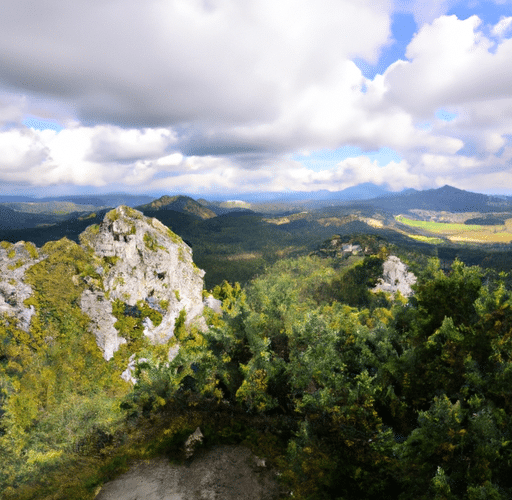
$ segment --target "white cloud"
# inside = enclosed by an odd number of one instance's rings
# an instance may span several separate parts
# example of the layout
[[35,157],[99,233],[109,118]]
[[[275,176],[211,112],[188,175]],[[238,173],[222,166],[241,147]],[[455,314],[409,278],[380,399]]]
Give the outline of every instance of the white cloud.
[[431,0],[427,1],[423,0],[396,0],[396,4],[397,10],[413,13],[416,23],[421,26],[426,23],[430,23],[435,19],[447,13],[451,7],[459,3],[459,0]]
[[128,129],[128,130],[110,126],[97,126],[92,129],[90,159],[99,162],[121,161],[134,160],[141,158],[152,158],[160,156],[165,149],[176,142],[176,136],[171,130],[162,128]]
[[[44,185],[64,183],[101,186],[122,185],[152,189],[242,190],[269,189],[342,189],[359,182],[387,183],[395,188],[431,186],[448,178],[460,184],[479,178],[490,164],[502,176],[511,167],[505,158],[512,129],[512,39],[507,39],[512,20],[509,16],[487,30],[476,16],[463,20],[444,15],[454,4],[453,0],[397,2],[400,10],[413,12],[420,28],[406,50],[407,61],[398,61],[369,81],[351,60],[357,56],[373,62],[390,39],[390,15],[394,6],[387,0],[269,0],[238,2],[234,0],[149,0],[143,4],[134,0],[76,1],[53,0],[43,6],[30,0],[19,0],[4,6],[0,22],[0,125],[0,181]],[[364,156],[347,160],[318,173],[284,159],[299,150],[334,149],[347,144],[372,152],[384,147],[395,149],[405,161],[380,167]],[[56,119],[66,127],[62,132],[22,130],[20,123],[25,114]],[[458,115],[451,123],[434,119],[440,107]],[[417,126],[430,121],[429,129]]]
[[193,0],[165,2],[150,0],[143,3],[133,0],[96,2],[53,0],[51,6],[37,7],[32,0],[19,0],[4,7],[0,22],[0,79],[21,89],[61,97],[84,118],[132,126],[140,126],[197,122],[205,124],[242,123],[266,120],[277,115],[282,98],[326,79],[333,65],[355,55],[375,61],[381,46],[389,36],[389,14],[391,7],[389,0],[319,0],[313,4],[306,0],[262,0],[258,2],[239,2],[232,0]]
[[319,171],[309,170],[293,160],[282,160],[271,168],[262,168],[241,172],[237,166],[229,162],[210,157],[194,158],[187,158],[187,170],[181,174],[156,181],[150,186],[160,189],[164,188],[174,192],[186,188],[192,191],[215,192],[235,191],[239,193],[259,191],[309,191],[322,190],[337,191],[364,182],[373,182],[380,185],[387,184],[392,190],[399,190],[408,187],[421,187],[427,179],[420,174],[409,172],[407,162],[392,162],[382,167],[367,157],[350,158],[339,163],[336,168]]
[[183,160],[183,155],[180,153],[171,153],[173,154],[161,157],[156,160],[155,164],[162,169],[167,168],[173,167],[177,166],[181,164]]
[[38,140],[37,135],[28,130],[23,130],[11,129],[0,134],[0,170],[10,179],[17,179],[22,176],[24,171],[37,165],[46,158],[48,151],[42,142]]
[[[11,129],[0,133],[0,181],[7,182],[17,181],[40,186],[63,183],[82,185],[102,186],[111,183],[124,182],[128,184],[135,184],[149,181],[161,169],[172,162],[177,164],[181,161],[182,155],[166,155],[166,149],[176,141],[173,132],[166,129],[128,130],[110,126],[97,126],[95,127],[77,127],[63,130],[58,133],[51,130],[36,131],[31,129]],[[151,158],[158,160],[152,163]]]
[[453,16],[444,16],[437,19],[430,25],[424,25],[406,49],[409,62],[398,62],[390,66],[384,75],[386,90],[385,98],[415,114],[419,118],[430,118],[437,108],[456,105],[463,106],[469,103],[500,98],[509,97],[512,84],[512,39],[502,41],[493,53],[489,50],[494,44],[476,29],[482,24],[478,17],[474,16],[462,21]]
[[512,27],[512,17],[508,17],[502,16],[497,24],[491,30],[492,34],[498,37],[502,38],[511,31]]
[[339,163],[333,174],[333,181],[340,183],[341,189],[362,183],[369,182],[379,185],[387,184],[392,190],[397,191],[408,187],[421,188],[427,179],[420,173],[411,173],[409,163],[403,159],[400,163],[391,162],[384,166],[380,166],[377,161],[372,161],[368,158],[363,156],[356,158],[350,158]]

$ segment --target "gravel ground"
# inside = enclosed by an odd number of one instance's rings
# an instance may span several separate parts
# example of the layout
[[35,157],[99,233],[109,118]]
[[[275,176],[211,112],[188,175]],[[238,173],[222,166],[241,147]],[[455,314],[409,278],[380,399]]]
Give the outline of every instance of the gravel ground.
[[240,446],[218,446],[199,455],[186,465],[175,465],[163,458],[138,462],[130,470],[114,480],[104,485],[94,500],[274,500],[278,498],[280,490],[273,472],[258,465],[258,459],[247,448]]

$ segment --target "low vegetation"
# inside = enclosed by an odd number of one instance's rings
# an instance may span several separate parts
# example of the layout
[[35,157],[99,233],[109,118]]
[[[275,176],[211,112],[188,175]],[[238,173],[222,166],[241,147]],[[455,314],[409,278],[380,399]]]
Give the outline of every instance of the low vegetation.
[[[3,451],[0,480],[4,499],[93,499],[99,486],[127,468],[133,459],[164,455],[183,461],[183,442],[199,424],[208,444],[242,442],[280,471],[283,487],[297,499],[347,498],[392,500],[509,498],[512,493],[510,477],[512,413],[509,396],[512,368],[512,292],[506,287],[506,275],[493,275],[455,261],[449,273],[441,271],[438,260],[400,251],[382,239],[365,236],[348,238],[367,252],[348,256],[319,251],[345,243],[340,235],[325,242],[315,255],[279,260],[244,287],[224,281],[211,290],[222,302],[223,316],[209,312],[207,331],[185,328],[185,315],[179,317],[171,343],[180,342],[179,354],[169,363],[166,352],[171,344],[154,348],[142,339],[142,320],[148,316],[156,325],[161,316],[142,302],[131,308],[118,300],[114,307],[119,327],[130,342],[106,363],[76,302],[87,281],[75,280],[76,286],[66,285],[92,268],[88,252],[69,240],[53,242],[41,250],[50,257],[29,269],[27,279],[36,292],[29,302],[38,310],[29,333],[18,329],[15,321],[5,317],[0,324],[0,445]],[[370,292],[381,274],[384,257],[397,250],[419,276],[412,299]],[[133,388],[119,377],[132,351],[145,359],[135,370],[136,384]]]
[[[0,490],[5,500],[93,500],[100,486],[128,468],[133,460],[161,456],[182,462],[185,438],[199,425],[208,445],[242,442],[278,471],[287,497],[307,500],[348,499],[377,500],[467,500],[512,498],[512,427],[512,301],[511,254],[503,243],[512,240],[511,220],[475,215],[466,225],[381,217],[363,206],[355,216],[335,206],[314,217],[277,214],[272,224],[253,214],[235,214],[204,219],[163,209],[148,214],[158,218],[194,249],[194,260],[206,273],[206,288],[222,302],[223,314],[206,311],[207,329],[186,328],[184,312],[176,322],[174,336],[166,345],[152,346],[143,334],[145,319],[157,325],[163,316],[140,300],[134,307],[116,300],[113,310],[118,331],[128,340],[108,363],[103,359],[78,301],[89,282],[101,283],[97,268],[113,266],[116,257],[93,260],[88,250],[68,238],[46,243],[39,253],[49,257],[28,269],[25,279],[35,292],[25,305],[36,307],[30,330],[24,332],[12,317],[0,317]],[[398,255],[418,277],[412,298],[372,292],[389,254]],[[66,223],[75,240],[86,225],[102,222],[105,211],[97,216]],[[136,385],[127,384],[120,376],[134,352],[142,360],[135,368]],[[1,247],[12,254],[10,265],[17,266],[15,247],[2,241]],[[488,244],[484,247],[452,244],[456,239]],[[148,250],[159,246],[149,233],[144,239]],[[20,231],[11,240],[35,241]],[[168,351],[180,344],[177,356],[169,362]],[[47,233],[30,233],[46,238],[59,228],[49,228]],[[35,258],[38,250],[26,243],[25,249]],[[390,229],[400,223],[404,233]],[[164,312],[170,305],[159,303]]]
[[[416,228],[431,234],[446,238],[452,242],[484,244],[503,243],[510,243],[512,240],[512,233],[508,224],[503,223],[498,225],[492,224],[480,225],[473,223],[476,219],[472,219],[470,223],[454,223],[414,220],[401,215],[394,217],[397,221],[404,225],[412,228]],[[439,238],[433,236],[412,235],[408,235],[412,238],[430,243],[438,244],[444,242]],[[502,222],[495,219],[485,219],[489,221]],[[426,238],[436,238],[434,239],[424,239]]]

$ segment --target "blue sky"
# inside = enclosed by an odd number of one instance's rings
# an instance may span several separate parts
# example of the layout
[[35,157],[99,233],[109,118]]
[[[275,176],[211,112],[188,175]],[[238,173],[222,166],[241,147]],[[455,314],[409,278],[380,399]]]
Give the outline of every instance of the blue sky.
[[399,12],[394,12],[391,17],[391,31],[392,39],[389,44],[382,48],[378,61],[373,64],[360,58],[355,58],[355,62],[363,74],[366,78],[373,79],[375,75],[384,73],[391,64],[400,59],[406,59],[405,54],[407,47],[417,29],[417,25],[413,13]]
[[481,1],[357,0],[296,0],[251,0],[243,4],[232,0],[148,0],[143,4],[134,0],[125,0],[122,8],[113,0],[98,3],[54,1],[54,11],[39,10],[36,0],[20,0],[5,7],[0,29],[0,193],[46,195],[69,193],[121,191],[156,193],[187,193],[241,197],[248,192],[339,190],[367,181],[396,191],[407,188],[426,189],[447,184],[474,191],[512,194],[512,0]]
[[59,132],[65,128],[55,120],[43,119],[39,117],[31,115],[27,115],[23,118],[22,123],[23,125],[34,130],[52,130],[56,132]]

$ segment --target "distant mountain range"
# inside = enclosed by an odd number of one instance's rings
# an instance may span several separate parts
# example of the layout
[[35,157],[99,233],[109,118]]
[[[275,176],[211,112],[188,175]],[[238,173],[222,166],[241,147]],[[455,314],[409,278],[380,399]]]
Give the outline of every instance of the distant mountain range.
[[49,197],[37,198],[25,196],[18,196],[0,195],[0,203],[28,202],[30,203],[55,202],[71,202],[80,205],[92,205],[96,207],[115,207],[121,205],[125,205],[133,207],[151,202],[155,197],[148,195],[136,195],[125,193],[110,193],[102,195],[74,195],[54,197]]
[[293,213],[305,210],[312,213],[318,210],[340,207],[346,209],[380,210],[392,214],[407,213],[415,209],[435,211],[491,213],[512,211],[512,197],[494,196],[465,191],[447,185],[440,188],[421,191],[410,189],[395,193],[370,183],[366,183],[336,192],[321,191],[306,193],[270,193],[260,193],[258,199],[254,195],[242,200],[228,200],[208,201],[202,198],[196,200],[189,196],[180,195],[170,196],[165,195],[157,199],[147,195],[136,195],[117,193],[93,196],[75,196],[52,198],[44,198],[0,197],[0,229],[5,230],[47,226],[82,217],[86,214],[122,205],[134,207],[144,212],[167,211],[179,212],[205,220],[227,214],[264,214]]
[[469,192],[446,185],[440,188],[421,191],[411,190],[394,195],[389,195],[382,197],[373,198],[365,201],[366,204],[395,213],[400,212],[406,212],[413,209],[420,209],[437,211],[458,212],[495,212],[512,210],[512,198],[508,197],[501,197]]

